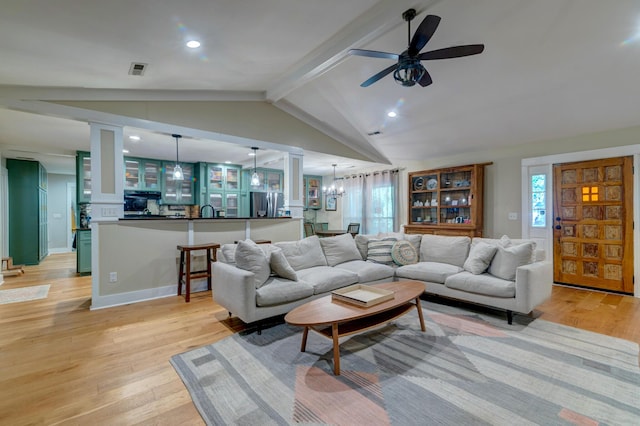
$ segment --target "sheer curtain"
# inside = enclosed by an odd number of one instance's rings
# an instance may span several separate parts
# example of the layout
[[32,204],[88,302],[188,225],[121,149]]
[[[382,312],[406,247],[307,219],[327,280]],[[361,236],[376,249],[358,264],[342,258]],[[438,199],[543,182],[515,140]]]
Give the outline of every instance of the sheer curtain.
[[342,213],[344,229],[352,222],[361,223],[360,233],[373,234],[381,232],[398,232],[400,224],[400,220],[398,216],[399,194],[399,170],[386,170],[378,172],[348,176],[344,177],[344,185],[346,193],[343,197]]

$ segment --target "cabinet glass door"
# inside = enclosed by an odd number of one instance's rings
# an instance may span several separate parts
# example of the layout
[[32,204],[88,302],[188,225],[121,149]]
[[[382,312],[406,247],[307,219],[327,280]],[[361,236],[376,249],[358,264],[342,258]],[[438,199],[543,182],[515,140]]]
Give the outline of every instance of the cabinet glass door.
[[193,185],[193,169],[192,165],[188,164],[182,164],[184,179],[180,182],[179,187],[179,191],[178,197],[180,204],[193,204],[194,200]]
[[223,178],[223,169],[221,166],[217,166],[209,165],[208,168],[208,185],[209,189],[218,190],[224,189],[223,188],[224,183]]
[[135,189],[139,189],[139,173],[140,163],[138,160],[126,159],[125,162],[125,174],[124,189],[127,190]]
[[143,160],[143,174],[142,181],[143,189],[150,190],[159,190],[160,186],[161,166],[159,162],[155,161]]
[[238,217],[238,195],[236,194],[226,194],[226,217]]
[[91,195],[92,191],[91,186],[91,158],[87,156],[87,157],[82,158],[82,179],[81,183],[82,187],[82,197],[84,200],[91,201]]
[[239,171],[238,169],[228,168],[226,171],[226,189],[235,191],[239,189]]
[[268,191],[281,191],[281,174],[277,172],[268,172],[267,175],[267,183]]
[[218,211],[222,210],[223,206],[223,198],[221,193],[210,193],[209,196],[209,204],[216,210],[214,211]]

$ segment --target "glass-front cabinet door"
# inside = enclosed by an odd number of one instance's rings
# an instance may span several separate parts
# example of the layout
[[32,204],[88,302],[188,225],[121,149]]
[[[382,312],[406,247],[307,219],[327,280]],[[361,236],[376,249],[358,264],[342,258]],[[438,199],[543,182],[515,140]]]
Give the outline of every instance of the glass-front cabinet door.
[[175,163],[165,163],[164,187],[163,194],[163,202],[170,204],[193,204],[194,199],[193,176],[193,164],[187,163],[180,163],[185,179],[177,181],[173,179],[173,174]]
[[240,187],[239,182],[239,169],[235,168],[226,168],[226,191],[238,191]]
[[208,183],[208,190],[222,190],[224,187],[224,182],[223,167],[216,165],[208,165],[207,169]]
[[87,203],[91,202],[91,195],[92,191],[91,182],[91,158],[89,152],[78,152],[76,161],[77,185],[77,203]]
[[226,196],[226,217],[238,217],[238,210],[239,202],[237,193],[227,193]]
[[275,171],[268,171],[266,174],[266,180],[268,191],[273,191],[278,192],[282,190],[282,183],[283,177],[281,172]]
[[135,190],[139,189],[140,181],[140,161],[135,159],[125,159],[125,169],[124,190]]
[[214,211],[218,211],[222,210],[223,206],[223,197],[222,193],[210,193],[209,196],[208,200],[210,205],[216,210]]
[[141,163],[142,174],[141,185],[141,189],[155,191],[159,191],[161,187],[161,164],[159,161],[149,160],[142,160]]

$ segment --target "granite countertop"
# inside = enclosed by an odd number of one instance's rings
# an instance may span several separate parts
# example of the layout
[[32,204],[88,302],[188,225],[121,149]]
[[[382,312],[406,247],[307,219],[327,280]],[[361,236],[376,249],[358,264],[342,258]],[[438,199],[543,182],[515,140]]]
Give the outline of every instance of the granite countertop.
[[277,217],[265,217],[261,218],[251,217],[234,217],[212,218],[204,218],[200,217],[194,218],[183,216],[171,216],[149,215],[136,215],[138,216],[133,216],[121,218],[118,220],[125,221],[156,220],[213,220],[217,221],[232,220],[237,220],[266,219],[270,220],[287,219],[291,219],[291,216]]

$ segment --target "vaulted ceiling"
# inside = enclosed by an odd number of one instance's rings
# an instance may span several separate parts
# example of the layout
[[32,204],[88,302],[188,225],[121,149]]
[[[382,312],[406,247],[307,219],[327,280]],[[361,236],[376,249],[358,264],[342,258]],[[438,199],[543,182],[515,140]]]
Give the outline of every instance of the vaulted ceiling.
[[[12,2],[3,6],[0,15],[0,108],[0,149],[5,157],[31,157],[41,159],[53,173],[69,169],[75,149],[89,149],[88,127],[81,117],[35,113],[23,101],[49,100],[80,101],[196,100],[263,101],[325,133],[358,155],[340,156],[319,145],[305,159],[305,173],[330,174],[334,161],[342,168],[368,166],[372,164],[405,164],[423,159],[640,125],[640,3],[636,0],[433,0],[429,1],[377,0],[190,0],[182,2],[161,2],[152,0],[93,2],[76,0]],[[348,49],[357,48],[399,53],[406,49],[408,33],[401,13],[412,6],[419,12],[411,27],[412,33],[428,13],[443,18],[424,51],[464,44],[484,43],[484,53],[470,57],[423,62],[433,80],[432,86],[403,88],[389,76],[364,89],[359,84],[394,62],[388,59],[348,56]],[[205,151],[236,163],[250,164],[246,147],[201,137],[181,141],[181,160],[198,161]],[[132,155],[172,159],[176,147],[163,129],[126,128],[125,135],[139,133],[143,140],[137,143],[124,140]],[[128,75],[133,61],[148,64],[143,76]],[[273,165],[279,160],[276,150],[266,149],[260,161]],[[184,46],[190,38],[202,42],[196,50]],[[394,119],[386,115],[391,109],[398,112]]]

